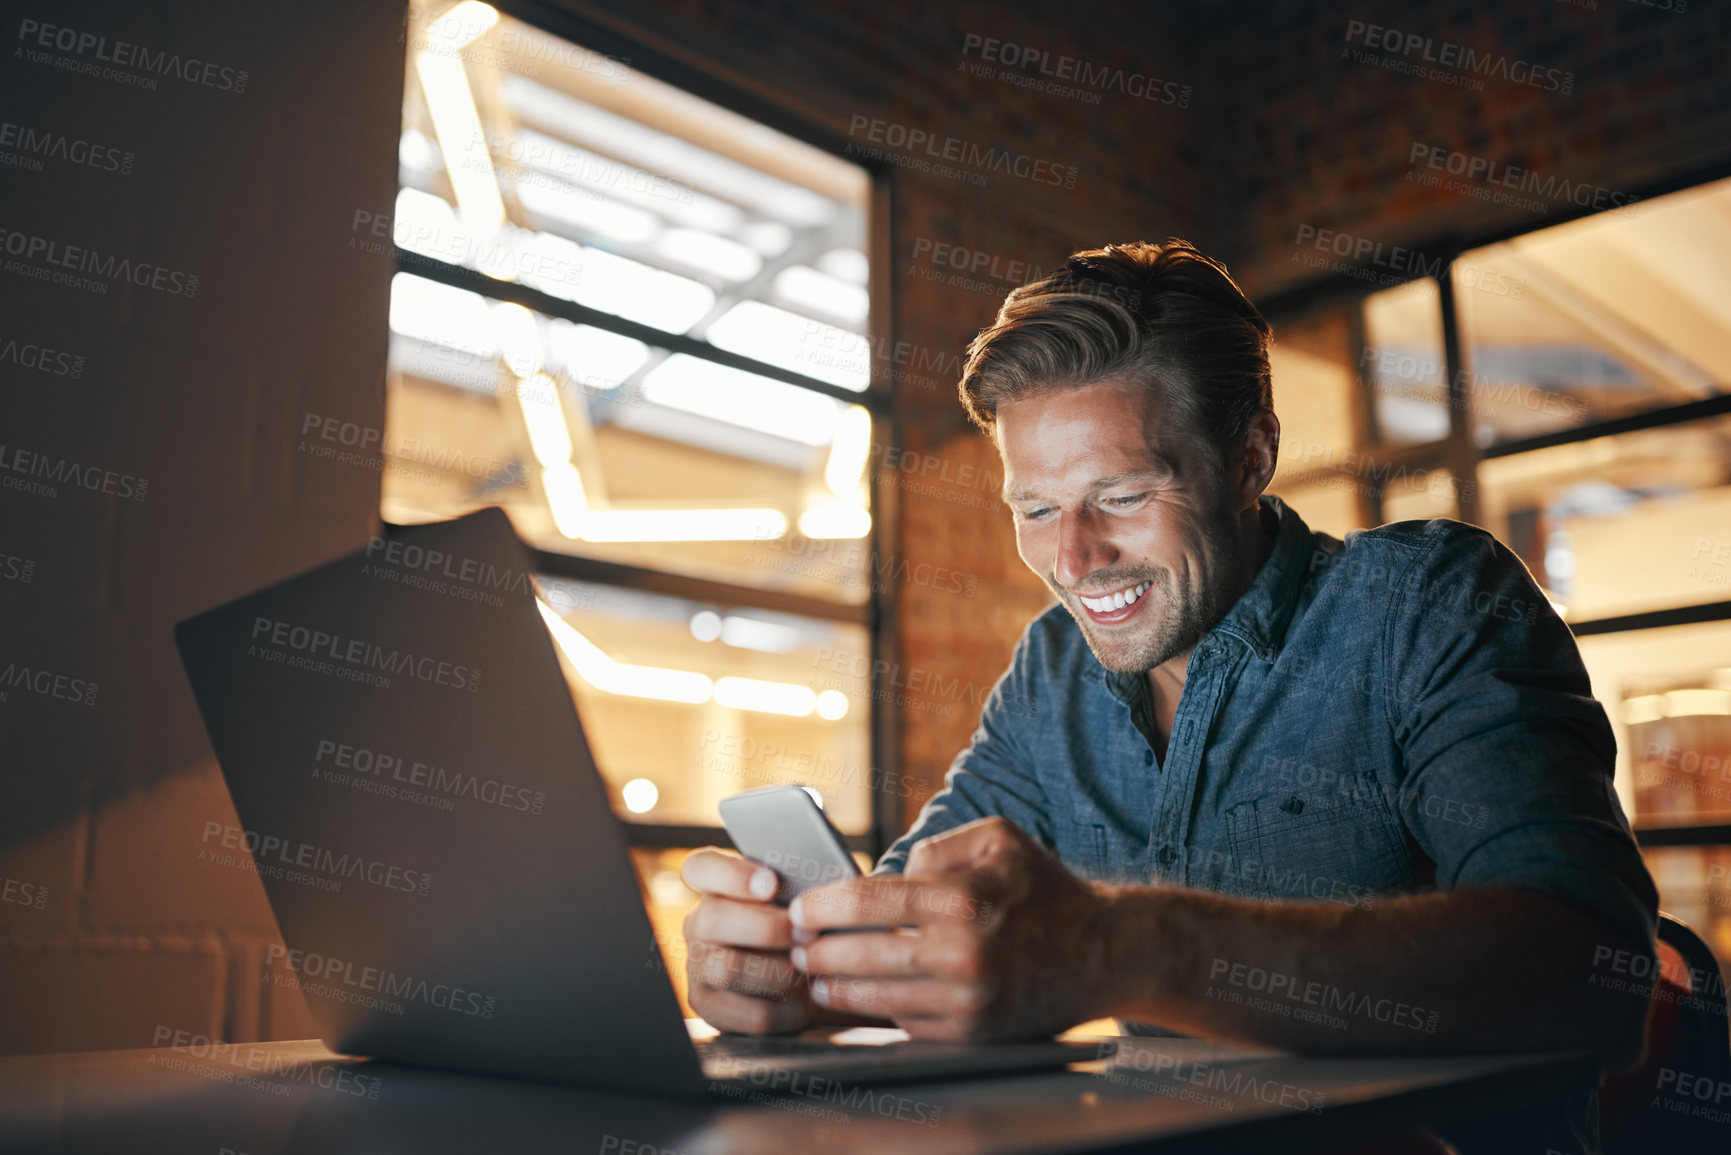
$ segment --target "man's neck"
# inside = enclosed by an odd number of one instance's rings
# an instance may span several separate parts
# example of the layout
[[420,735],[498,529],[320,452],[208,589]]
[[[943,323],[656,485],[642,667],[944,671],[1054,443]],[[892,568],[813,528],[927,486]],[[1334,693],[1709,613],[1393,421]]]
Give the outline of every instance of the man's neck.
[[[1164,748],[1187,678],[1187,665],[1194,647],[1189,647],[1147,673],[1152,696],[1153,714],[1160,738],[1161,754],[1164,758]],[[1244,544],[1238,584],[1227,607],[1234,604],[1249,588],[1272,554],[1276,538],[1275,527],[1263,515],[1263,508],[1260,501],[1240,516],[1241,540]]]

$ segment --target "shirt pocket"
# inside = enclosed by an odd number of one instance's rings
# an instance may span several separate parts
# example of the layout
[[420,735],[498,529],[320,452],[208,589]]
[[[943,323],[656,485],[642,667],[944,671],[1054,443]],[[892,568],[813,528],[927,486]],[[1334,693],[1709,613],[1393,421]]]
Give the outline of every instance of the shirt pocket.
[[1286,790],[1232,806],[1225,815],[1232,860],[1228,871],[1234,893],[1271,900],[1328,901],[1354,905],[1365,904],[1373,893],[1406,890],[1413,876],[1403,825],[1374,786],[1345,795]]
[[1091,881],[1116,881],[1120,870],[1115,869],[1112,839],[1107,817],[1095,806],[1078,802],[1071,809],[1068,822],[1062,824],[1057,849],[1060,856],[1074,874]]

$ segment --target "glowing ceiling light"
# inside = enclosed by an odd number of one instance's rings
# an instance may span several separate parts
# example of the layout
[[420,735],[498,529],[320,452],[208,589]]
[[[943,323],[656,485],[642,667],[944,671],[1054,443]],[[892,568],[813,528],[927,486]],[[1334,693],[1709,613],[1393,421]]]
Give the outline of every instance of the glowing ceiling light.
[[566,538],[581,539],[591,513],[581,479],[574,465],[566,461],[564,464],[548,466],[542,470],[541,477],[550,512],[558,531]]
[[773,540],[785,535],[788,520],[780,511],[766,508],[728,508],[724,509],[680,509],[594,510],[589,513],[581,537],[592,542],[725,541]]
[[677,228],[666,231],[657,241],[654,249],[663,256],[712,273],[730,281],[743,282],[756,275],[762,267],[762,258],[746,245],[697,229]]
[[654,782],[643,778],[636,778],[625,783],[621,789],[622,800],[627,809],[633,813],[642,814],[652,810],[659,800],[659,791]]
[[1731,715],[1731,691],[1715,689],[1700,689],[1692,688],[1669,691],[1663,695],[1665,716],[1672,718],[1690,716]]
[[721,706],[798,717],[811,715],[816,709],[816,694],[808,686],[729,676],[719,679],[714,686],[715,701]]
[[818,693],[816,703],[816,711],[820,717],[826,720],[838,720],[848,713],[850,703],[845,694],[838,690],[830,689]]
[[690,632],[696,640],[707,643],[712,642],[721,637],[723,624],[721,616],[713,610],[703,610],[693,615],[690,624]]
[[855,325],[863,325],[869,314],[869,293],[862,285],[854,284],[809,267],[796,265],[784,269],[776,275],[772,285],[776,295],[785,301],[813,308]]
[[492,305],[491,313],[499,345],[513,374],[521,378],[529,378],[541,368],[543,361],[542,345],[534,315],[520,304],[500,302]]
[[430,25],[428,32],[429,43],[438,42],[443,50],[454,53],[478,38],[495,25],[499,18],[499,13],[489,5],[478,0],[464,0],[448,10]]
[[763,432],[814,447],[828,445],[833,438],[842,404],[823,394],[680,353],[666,359],[643,376],[643,397],[649,402]]
[[759,301],[741,301],[707,328],[705,335],[717,347],[855,391],[865,391],[870,381],[870,344],[866,336]]
[[537,374],[532,378],[518,381],[516,394],[530,439],[532,450],[538,462],[549,469],[570,465],[573,445],[562,407],[559,400],[557,383],[545,374]]
[[[496,177],[486,146],[484,133],[462,61],[453,47],[442,45],[417,54],[416,68],[451,184],[466,225],[488,232],[502,224],[506,216]],[[447,14],[448,19],[469,6],[465,4]],[[474,9],[492,9],[478,3]],[[475,36],[486,30],[481,26]]]
[[695,704],[710,700],[714,684],[708,677],[700,673],[620,663],[608,655],[563,619],[553,608],[537,598],[537,605],[555,640],[582,678],[597,689],[616,694]]
[[800,515],[798,525],[801,535],[811,539],[852,539],[863,538],[869,534],[872,522],[870,512],[856,503],[837,500],[816,505]]
[[728,646],[772,653],[785,653],[798,646],[802,633],[797,627],[738,615],[730,615],[721,621],[720,639]]
[[825,483],[837,498],[864,504],[864,480],[871,449],[872,420],[868,409],[855,405],[840,414],[825,469]]

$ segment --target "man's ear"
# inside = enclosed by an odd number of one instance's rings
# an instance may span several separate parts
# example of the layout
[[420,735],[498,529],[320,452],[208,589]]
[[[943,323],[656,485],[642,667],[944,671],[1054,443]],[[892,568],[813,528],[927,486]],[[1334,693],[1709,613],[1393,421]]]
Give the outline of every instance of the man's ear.
[[1256,411],[1240,444],[1231,481],[1234,487],[1235,505],[1241,510],[1252,508],[1270,483],[1276,468],[1280,438],[1280,422],[1272,410],[1264,408]]

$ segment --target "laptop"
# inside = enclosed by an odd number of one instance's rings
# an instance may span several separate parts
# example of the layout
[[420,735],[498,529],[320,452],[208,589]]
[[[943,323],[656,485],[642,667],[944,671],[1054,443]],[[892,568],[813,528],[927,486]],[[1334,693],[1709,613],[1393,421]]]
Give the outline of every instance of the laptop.
[[800,1074],[846,1083],[878,1083],[1047,1069],[1101,1057],[1100,1046],[1045,1041],[970,1045],[799,1037],[696,1040],[683,1019],[647,915],[623,829],[596,768],[532,580],[530,556],[496,507],[443,523],[387,528],[363,550],[177,624],[176,643],[241,824],[206,823],[200,853],[212,862],[259,873],[285,943],[269,960],[293,975],[325,1043],[334,1051],[403,1063],[676,1097],[738,1096],[742,1087],[773,1091]]

